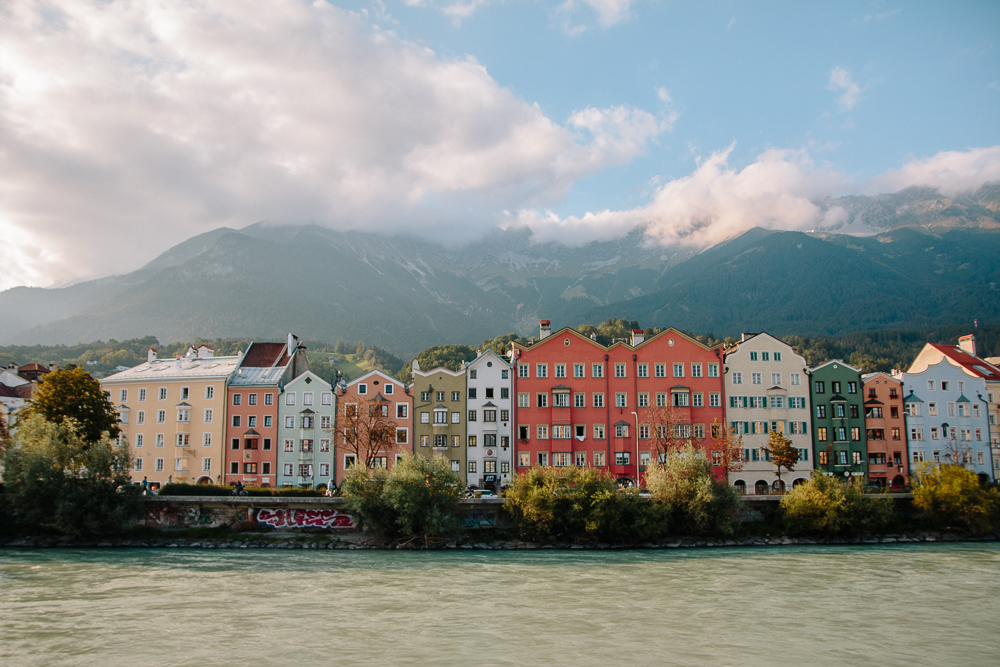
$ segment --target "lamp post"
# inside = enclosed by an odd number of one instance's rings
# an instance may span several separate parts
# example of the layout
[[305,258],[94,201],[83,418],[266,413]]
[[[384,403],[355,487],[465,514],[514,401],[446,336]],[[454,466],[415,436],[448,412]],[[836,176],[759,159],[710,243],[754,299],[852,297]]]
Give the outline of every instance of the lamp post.
[[635,433],[636,455],[636,486],[637,490],[640,489],[640,476],[639,439],[639,431],[638,416],[636,411],[632,411],[632,413],[635,418],[635,427],[636,425]]

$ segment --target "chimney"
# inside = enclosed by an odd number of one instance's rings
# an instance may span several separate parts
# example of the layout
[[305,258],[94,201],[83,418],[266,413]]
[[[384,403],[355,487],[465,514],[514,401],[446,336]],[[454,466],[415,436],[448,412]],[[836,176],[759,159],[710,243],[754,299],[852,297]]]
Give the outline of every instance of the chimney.
[[49,371],[56,371],[58,367],[56,363],[55,362],[51,362],[48,366]]
[[214,350],[209,346],[205,345],[201,345],[197,350],[197,356],[199,359],[204,358],[214,358]]
[[594,341],[598,340],[597,339],[597,335],[596,332],[592,332],[590,335],[590,339]]
[[413,372],[420,371],[420,366],[418,361],[415,357],[412,361],[412,364],[411,369]]
[[298,340],[296,336],[289,331],[287,339],[287,354],[290,358],[293,354]]
[[971,334],[959,338],[959,347],[972,356],[976,356],[976,348],[975,335]]
[[631,333],[632,333],[632,337],[631,344],[633,347],[641,344],[644,340],[644,329],[633,329]]
[[157,360],[157,350],[152,347],[147,350],[147,361],[152,362]]
[[178,369],[182,367],[182,357],[178,355],[175,359],[175,364]]
[[547,338],[551,333],[551,324],[550,320],[540,320],[540,328],[539,339],[541,340]]

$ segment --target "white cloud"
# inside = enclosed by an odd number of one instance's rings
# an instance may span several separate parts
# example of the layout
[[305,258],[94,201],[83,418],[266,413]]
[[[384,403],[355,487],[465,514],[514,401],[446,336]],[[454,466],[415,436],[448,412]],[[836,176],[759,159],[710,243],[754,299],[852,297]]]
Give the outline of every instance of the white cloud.
[[249,0],[215,3],[156,0],[128,3],[20,0],[6,4],[0,30],[0,220],[5,221],[5,242],[25,257],[34,252],[29,266],[0,260],[0,289],[24,282],[59,282],[76,277],[126,271],[153,257],[165,246],[219,225],[239,226],[263,219],[279,222],[313,222],[343,229],[419,231],[453,239],[471,236],[496,223],[496,211],[547,205],[559,200],[574,181],[610,165],[626,162],[673,122],[633,108],[583,109],[562,125],[500,85],[474,59],[448,59],[369,24],[363,17],[320,2]]
[[837,100],[838,104],[843,111],[849,111],[857,104],[860,99],[862,89],[852,80],[850,72],[843,67],[837,66],[831,71],[828,85],[828,89],[833,90],[843,90],[843,92]]
[[927,186],[939,189],[943,194],[951,196],[977,189],[986,182],[1000,181],[1000,145],[963,151],[944,151],[925,159],[914,159],[898,169],[891,170],[869,182],[865,189],[870,192],[893,192],[911,186]]
[[616,238],[638,227],[644,228],[648,242],[664,245],[683,244],[705,247],[736,236],[754,227],[787,230],[838,228],[848,222],[848,212],[836,205],[828,208],[814,203],[824,198],[855,192],[894,192],[912,185],[932,186],[952,194],[973,190],[987,182],[1000,180],[1000,146],[960,152],[943,152],[924,160],[915,160],[868,181],[856,182],[847,175],[816,165],[806,150],[769,150],[760,154],[754,162],[741,169],[731,166],[728,161],[735,144],[702,160],[692,173],[659,186],[648,204],[624,211],[607,210],[562,218],[548,211],[523,210],[511,217],[510,224],[529,226],[538,242],[555,240],[574,245]]
[[628,20],[631,16],[631,10],[632,0],[565,0],[554,9],[555,15],[561,19],[564,31],[571,35],[580,34],[588,29],[588,20],[580,22],[577,17],[584,8],[589,9],[601,27],[608,28]]

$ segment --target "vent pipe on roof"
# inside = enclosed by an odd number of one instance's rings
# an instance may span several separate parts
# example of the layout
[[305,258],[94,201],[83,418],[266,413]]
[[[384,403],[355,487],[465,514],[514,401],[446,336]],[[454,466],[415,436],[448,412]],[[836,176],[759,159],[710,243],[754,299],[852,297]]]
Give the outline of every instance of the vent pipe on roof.
[[959,347],[972,356],[976,356],[976,343],[974,334],[959,337]]
[[543,339],[547,337],[551,334],[551,324],[550,320],[540,320],[540,327],[539,340]]
[[634,347],[640,344],[644,341],[644,330],[640,329],[633,329],[631,333],[632,333],[631,345]]

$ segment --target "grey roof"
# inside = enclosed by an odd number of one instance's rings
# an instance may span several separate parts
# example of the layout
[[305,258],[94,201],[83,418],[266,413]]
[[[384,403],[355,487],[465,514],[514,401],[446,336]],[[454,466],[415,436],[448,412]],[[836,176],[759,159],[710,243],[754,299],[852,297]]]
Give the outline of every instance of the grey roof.
[[448,409],[445,405],[441,404],[440,404],[433,409],[435,410],[446,410]]
[[616,426],[620,426],[625,425],[623,426],[628,426],[630,425],[629,422],[623,420],[618,422],[617,422],[613,425]]
[[498,406],[494,405],[491,401],[489,401],[483,405],[484,408],[490,407],[494,408]]
[[179,364],[176,359],[160,359],[144,363],[124,371],[119,372],[102,379],[102,384],[107,383],[150,380],[190,379],[195,378],[224,378],[235,370],[241,358],[237,355],[228,357],[192,358],[182,358]]
[[229,382],[230,386],[248,386],[271,385],[277,385],[281,377],[285,370],[285,366],[277,367],[242,367],[234,374]]
[[959,398],[958,398],[956,402],[971,402],[969,399],[964,396],[964,394],[961,394]]
[[904,402],[924,402],[923,400],[916,396],[915,395],[911,389],[911,393],[906,397],[905,396]]

